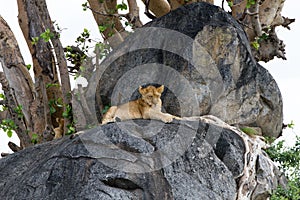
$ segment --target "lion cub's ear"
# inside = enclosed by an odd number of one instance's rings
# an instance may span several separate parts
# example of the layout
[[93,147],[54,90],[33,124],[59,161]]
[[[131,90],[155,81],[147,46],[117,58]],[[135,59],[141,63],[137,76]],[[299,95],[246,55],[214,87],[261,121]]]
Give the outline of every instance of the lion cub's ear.
[[142,86],[139,86],[139,93],[143,95],[144,93],[144,88],[143,90]]
[[161,87],[156,88],[157,92],[162,93],[164,90],[164,85],[159,86]]

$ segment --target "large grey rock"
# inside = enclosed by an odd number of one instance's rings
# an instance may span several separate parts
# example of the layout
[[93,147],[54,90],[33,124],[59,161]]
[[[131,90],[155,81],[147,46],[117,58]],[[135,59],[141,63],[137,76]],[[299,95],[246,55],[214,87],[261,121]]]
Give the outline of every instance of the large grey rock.
[[[221,200],[225,199],[232,200],[236,199],[239,179],[245,166],[244,162],[245,146],[242,139],[236,132],[213,123],[207,123],[203,121],[177,121],[171,124],[165,124],[159,121],[141,120],[130,121],[110,124],[85,131],[72,139],[68,137],[42,144],[33,146],[4,158],[0,159],[0,199],[110,199],[116,200],[133,199],[143,199],[147,200],[160,199],[182,199]],[[257,187],[249,193],[269,195],[269,190],[277,187],[279,180],[278,176],[273,176],[274,165],[270,164],[267,157],[261,153],[260,157],[258,178],[263,187]]]
[[95,93],[102,97],[89,105],[96,106],[96,112],[99,104],[107,105],[123,103],[138,96],[136,90],[138,86],[152,83],[165,85],[167,89],[163,95],[163,106],[166,111],[173,114],[183,116],[190,116],[210,114],[220,118],[229,124],[236,124],[262,128],[263,135],[277,137],[281,132],[283,119],[281,94],[275,81],[266,69],[257,63],[252,56],[249,44],[242,27],[228,14],[216,6],[204,3],[197,3],[181,7],[158,19],[154,20],[130,35],[120,47],[116,49],[105,59],[89,84],[89,99],[95,101]]

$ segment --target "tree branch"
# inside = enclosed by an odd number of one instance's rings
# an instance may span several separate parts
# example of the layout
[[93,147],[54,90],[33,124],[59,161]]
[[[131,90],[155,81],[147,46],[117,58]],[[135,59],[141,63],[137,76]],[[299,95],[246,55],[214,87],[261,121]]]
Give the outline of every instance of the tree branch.
[[[106,1],[101,2],[98,0],[88,0],[90,7],[93,11],[93,15],[96,22],[98,26],[106,27],[104,31],[102,32],[104,40],[105,40],[109,43],[113,50],[115,48],[124,41],[124,39],[127,35],[124,28],[121,23],[119,17],[120,15],[117,13],[116,6],[117,3],[116,0]],[[113,16],[116,14],[118,16]]]
[[97,11],[89,6],[86,6],[88,9],[92,11],[92,13],[108,17],[122,17],[126,18],[128,14],[111,13],[105,13],[98,11]]
[[139,10],[138,6],[136,2],[136,0],[126,0],[128,1],[129,9],[129,14],[128,12],[127,17],[126,19],[131,23],[132,23],[134,28],[137,28],[142,26],[143,24],[140,20],[139,14]]
[[247,8],[246,12],[249,16],[250,14],[252,25],[254,28],[255,33],[258,37],[262,35],[262,29],[259,13],[259,8],[260,0],[256,0],[255,4],[248,9]]

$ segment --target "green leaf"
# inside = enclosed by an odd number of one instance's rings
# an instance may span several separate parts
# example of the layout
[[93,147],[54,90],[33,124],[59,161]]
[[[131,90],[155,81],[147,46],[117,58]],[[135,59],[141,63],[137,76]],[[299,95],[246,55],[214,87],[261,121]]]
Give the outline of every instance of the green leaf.
[[12,130],[8,130],[7,132],[7,136],[10,138],[11,138],[13,133]]
[[88,3],[86,2],[82,4],[83,10],[84,11],[88,10],[87,9],[88,4],[87,6]]
[[294,125],[293,119],[288,125],[287,123],[288,128],[289,128],[293,129],[295,124]]
[[0,93],[0,99],[4,99],[3,100],[5,99],[5,95],[2,93]]
[[0,105],[0,112],[2,112],[8,109],[6,106]]
[[83,72],[87,69],[83,66],[80,66],[80,71]]
[[68,133],[67,134],[69,135],[75,133],[75,127],[71,126],[69,126],[68,129]]
[[109,105],[106,105],[102,111],[102,114],[105,114],[108,110],[110,107]]
[[251,6],[256,4],[256,0],[247,0],[246,8],[250,8]]
[[32,40],[31,44],[32,42],[32,45],[36,45],[39,39],[39,37],[33,37]]
[[56,111],[56,109],[52,106],[50,106],[49,110],[50,108],[50,114],[54,114]]
[[70,118],[68,119],[72,118],[72,109],[70,105],[67,105],[65,108],[65,110],[62,114],[63,117],[66,118]]
[[14,111],[17,113],[18,117],[19,118],[23,118],[24,114],[23,116],[22,105],[18,105],[15,109],[14,107]]
[[99,31],[102,33],[103,32],[108,28],[107,25],[101,26],[100,24],[99,29]]
[[117,9],[120,10],[118,9],[123,10],[127,10],[127,6],[123,1],[122,4],[118,4],[116,5],[116,9]]
[[47,83],[49,84],[46,84],[46,89],[50,88],[51,87],[59,87],[60,85],[56,83],[55,84],[51,83]]
[[252,47],[256,50],[259,50],[260,45],[258,41],[254,41],[252,42],[251,43]]
[[54,34],[49,30],[51,29],[46,29],[44,33],[40,34],[40,37],[46,42],[50,42],[48,41],[54,37]]
[[31,138],[31,142],[34,144],[38,143],[38,135],[35,133],[33,133]]
[[32,66],[30,65],[32,64],[28,64],[27,66],[26,64],[26,68],[29,70],[30,70]]
[[57,107],[61,107],[62,109],[63,105],[63,101],[62,98],[58,98],[56,101],[56,105]]

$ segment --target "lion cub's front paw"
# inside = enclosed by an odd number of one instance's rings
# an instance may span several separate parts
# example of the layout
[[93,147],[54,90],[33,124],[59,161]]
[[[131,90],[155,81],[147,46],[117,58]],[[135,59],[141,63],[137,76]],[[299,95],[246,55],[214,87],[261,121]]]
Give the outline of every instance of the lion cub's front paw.
[[169,123],[173,121],[174,117],[175,116],[169,115],[164,116],[161,120],[165,123]]

